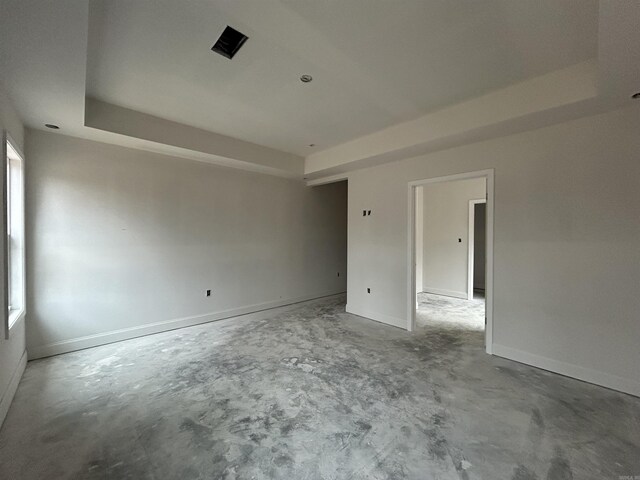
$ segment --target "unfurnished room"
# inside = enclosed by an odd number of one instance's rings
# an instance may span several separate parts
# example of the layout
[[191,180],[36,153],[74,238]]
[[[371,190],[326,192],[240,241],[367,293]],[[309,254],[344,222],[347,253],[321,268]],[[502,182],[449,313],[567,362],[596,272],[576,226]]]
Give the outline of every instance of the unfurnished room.
[[0,250],[0,480],[268,480],[640,480],[640,0],[0,0],[0,125],[3,166]]

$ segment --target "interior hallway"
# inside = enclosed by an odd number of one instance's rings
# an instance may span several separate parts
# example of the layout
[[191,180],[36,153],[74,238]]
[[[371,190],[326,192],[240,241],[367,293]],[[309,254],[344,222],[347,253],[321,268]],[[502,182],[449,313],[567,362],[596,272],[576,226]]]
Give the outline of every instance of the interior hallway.
[[640,472],[640,399],[483,353],[483,332],[433,324],[412,333],[344,313],[344,297],[334,297],[263,314],[216,322],[30,362],[0,434],[0,478],[7,479],[236,479],[426,479],[615,479]]

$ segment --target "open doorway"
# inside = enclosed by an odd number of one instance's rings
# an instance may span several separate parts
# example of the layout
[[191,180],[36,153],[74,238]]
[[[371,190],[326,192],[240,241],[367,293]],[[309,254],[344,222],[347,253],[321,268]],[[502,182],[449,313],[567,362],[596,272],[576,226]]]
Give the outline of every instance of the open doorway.
[[486,196],[480,199],[469,200],[469,208],[468,215],[469,221],[468,230],[469,234],[468,249],[468,274],[467,297],[469,300],[474,299],[484,299],[486,288]]
[[[323,277],[326,284],[325,291],[347,293],[347,283],[348,215],[348,178],[344,177],[314,180],[305,183],[317,195],[318,200],[324,207],[322,216],[316,215],[317,225],[320,229],[315,235],[322,234],[324,246],[331,261],[323,264],[322,269],[314,273],[319,279]],[[308,251],[309,256],[317,255],[318,251]]]
[[409,184],[411,221],[410,235],[411,287],[409,329],[440,328],[453,328],[479,332],[484,331],[487,352],[491,353],[492,327],[491,323],[492,251],[493,226],[492,205],[493,171],[485,171],[413,182]]

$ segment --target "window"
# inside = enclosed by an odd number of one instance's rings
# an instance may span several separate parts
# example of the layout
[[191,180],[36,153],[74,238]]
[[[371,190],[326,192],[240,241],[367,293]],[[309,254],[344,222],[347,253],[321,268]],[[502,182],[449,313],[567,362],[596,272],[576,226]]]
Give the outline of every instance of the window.
[[7,319],[7,332],[25,312],[25,274],[24,207],[24,159],[9,138],[5,141],[6,151],[6,221],[7,297],[8,312]]

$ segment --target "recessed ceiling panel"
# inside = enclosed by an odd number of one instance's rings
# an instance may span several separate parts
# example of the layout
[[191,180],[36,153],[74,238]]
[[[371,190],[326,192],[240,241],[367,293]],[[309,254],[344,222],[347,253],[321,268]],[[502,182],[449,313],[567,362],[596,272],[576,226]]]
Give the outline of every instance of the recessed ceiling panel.
[[[192,0],[183,3],[170,0],[112,0],[91,11],[86,94],[103,101],[189,125],[301,155],[309,154],[310,145],[323,149],[519,81],[556,70],[597,56],[597,0],[397,0],[346,0],[338,2],[287,0]],[[229,25],[251,38],[232,61],[211,52],[212,32],[221,32]],[[312,75],[313,82],[301,83],[300,75]]]

